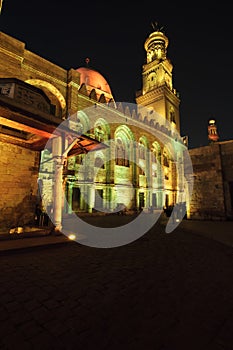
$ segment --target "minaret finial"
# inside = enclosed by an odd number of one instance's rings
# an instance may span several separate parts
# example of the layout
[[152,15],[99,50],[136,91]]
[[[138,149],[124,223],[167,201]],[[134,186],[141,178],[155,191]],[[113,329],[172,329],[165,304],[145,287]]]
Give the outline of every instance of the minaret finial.
[[163,32],[163,28],[165,27],[161,27],[159,26],[157,21],[153,21],[155,22],[151,22],[152,27],[154,30],[155,31],[159,32]]
[[89,65],[90,59],[88,58],[85,59],[86,64],[87,68]]
[[2,8],[3,0],[0,0],[0,15],[1,13]]

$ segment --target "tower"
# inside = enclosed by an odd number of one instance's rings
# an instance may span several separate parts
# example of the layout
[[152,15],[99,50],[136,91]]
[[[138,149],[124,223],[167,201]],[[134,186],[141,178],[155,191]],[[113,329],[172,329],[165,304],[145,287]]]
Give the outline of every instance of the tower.
[[208,139],[211,143],[213,142],[217,142],[219,139],[219,135],[218,135],[216,123],[214,119],[210,119],[212,120],[209,120],[208,129]]
[[[146,64],[143,65],[142,70],[142,90],[136,95],[136,101],[139,106],[140,111],[140,105],[158,113],[171,123],[174,128],[176,128],[179,133],[180,131],[180,126],[179,107],[180,101],[177,91],[173,88],[172,75],[173,65],[167,57],[168,37],[163,33],[163,28],[159,28],[157,23],[152,25],[154,30],[145,41],[144,46],[146,53]],[[153,118],[153,114],[151,112],[151,118]]]

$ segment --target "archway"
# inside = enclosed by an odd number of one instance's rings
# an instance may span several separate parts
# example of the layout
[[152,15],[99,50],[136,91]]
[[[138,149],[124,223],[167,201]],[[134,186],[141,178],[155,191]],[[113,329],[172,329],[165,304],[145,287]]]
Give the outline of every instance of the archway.
[[64,116],[66,109],[66,102],[64,97],[61,93],[55,86],[50,83],[49,82],[38,79],[29,79],[25,81],[25,82],[34,86],[41,88],[46,94],[51,101],[51,103],[55,105],[56,109],[56,116],[60,117]]

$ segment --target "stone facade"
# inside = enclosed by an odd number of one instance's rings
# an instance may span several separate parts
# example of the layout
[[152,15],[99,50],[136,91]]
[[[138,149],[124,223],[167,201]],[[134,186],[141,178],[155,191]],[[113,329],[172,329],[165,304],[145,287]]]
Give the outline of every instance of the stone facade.
[[27,223],[33,223],[36,202],[38,193],[37,192],[38,187],[37,183],[40,157],[40,153],[17,145],[10,144],[6,139],[4,143],[3,136],[0,141],[0,186],[1,190],[0,203],[1,212],[0,219],[0,231],[5,227],[12,228],[10,227],[21,226]]
[[[190,202],[190,218],[193,219],[233,220],[233,140],[228,140],[230,141],[212,143],[207,146],[192,149],[188,150],[192,160],[194,180],[194,187],[192,196]],[[186,168],[186,176],[190,175],[189,170]]]
[[74,89],[76,94],[79,84],[79,73],[72,69],[68,71],[26,49],[24,43],[0,31],[0,78],[16,78],[44,90],[51,101],[56,107],[56,115],[60,118],[66,117],[68,113],[72,113],[77,110],[77,98],[74,98]]
[[[69,157],[66,166],[66,171],[68,175],[64,177],[64,190],[68,203],[66,211],[86,211],[101,210],[114,211],[119,203],[123,203],[129,210],[152,207],[157,208],[173,205],[178,201],[185,201],[185,196],[182,178],[184,174],[175,167],[177,163],[182,164],[182,153],[185,148],[179,135],[158,123],[153,126],[137,119],[139,116],[134,111],[126,117],[124,112],[128,106],[120,104],[114,109],[96,103],[91,106],[89,102],[89,107],[73,115],[72,122],[75,127],[80,127],[85,134],[85,126],[90,136],[106,144],[109,148],[104,150],[93,152],[89,154]],[[51,206],[52,194],[47,188],[52,188],[53,181],[52,170],[54,166],[52,159],[50,163],[45,161],[52,158],[51,153],[47,150],[42,153],[42,161],[45,165],[41,168],[40,176],[46,189],[43,194],[47,205]],[[71,123],[70,128],[74,127]],[[175,147],[172,146],[175,141]]]
[[[79,73],[84,71],[86,80],[82,75],[80,81],[87,81],[90,85],[82,83],[77,93],[78,111],[71,116],[70,127],[99,140],[100,141],[109,144],[109,150],[101,151],[91,155],[68,158],[66,173],[72,174],[64,178],[64,197],[68,199],[64,211],[71,212],[101,210],[114,211],[120,204],[124,204],[129,210],[153,207],[160,208],[171,206],[178,202],[185,201],[185,193],[183,177],[183,153],[186,148],[180,135],[179,105],[180,101],[177,93],[172,84],[172,65],[164,53],[163,59],[157,59],[156,52],[153,58],[143,67],[146,73],[143,77],[143,89],[137,93],[136,104],[131,104],[116,102],[111,98],[111,91],[99,91],[103,78],[99,75],[100,82],[96,81],[97,72],[87,68],[78,69]],[[47,199],[45,205],[50,207],[53,199],[48,190],[52,186],[53,178],[42,167],[40,176],[46,189],[43,197]],[[163,33],[155,32],[151,39],[154,45],[158,39],[164,38],[164,46],[167,39]],[[45,157],[52,158],[46,150]],[[176,169],[179,163],[180,170]],[[54,168],[50,163],[49,167]]]
[[[117,103],[112,96],[109,85],[106,91],[102,84],[106,80],[97,72],[88,68],[66,70],[26,49],[24,43],[3,33],[0,33],[0,79],[16,79],[16,86],[23,85],[23,99],[17,101],[15,96],[11,100],[11,104],[6,107],[10,97],[0,96],[4,115],[0,122],[5,127],[1,147],[14,147],[15,152],[24,155],[28,152],[27,162],[19,156],[13,164],[12,153],[5,153],[11,166],[7,167],[3,166],[4,175],[9,174],[8,193],[2,197],[1,208],[12,208],[2,212],[0,219],[7,222],[14,221],[14,225],[18,224],[18,209],[25,196],[29,200],[24,202],[29,214],[22,224],[32,221],[32,208],[28,209],[30,203],[34,207],[34,198],[36,191],[36,177],[42,185],[42,195],[44,207],[53,205],[54,171],[54,164],[49,164],[47,159],[54,154],[51,148],[44,150],[46,142],[55,128],[67,120],[70,130],[107,144],[109,148],[84,155],[68,156],[63,165],[63,195],[68,201],[62,205],[67,214],[73,211],[115,210],[118,204],[123,204],[129,209],[150,208],[148,207],[160,208],[187,200],[184,183],[183,154],[186,148],[180,135],[179,96],[172,84],[172,65],[166,56],[168,41],[163,32],[153,32],[146,42],[147,62],[143,67],[142,90],[136,93],[136,105]],[[31,105],[33,89],[35,95],[40,90],[37,101],[45,95],[49,102],[50,111],[35,110]],[[10,188],[15,188],[15,184],[19,184],[18,198],[14,205],[15,189],[10,198]],[[41,158],[39,174],[36,170],[38,164],[38,151]],[[20,132],[26,133],[28,140],[25,145],[25,139],[18,134]],[[64,146],[70,143],[71,136],[64,141]],[[30,144],[31,137],[35,142]],[[101,84],[97,83],[101,78]],[[25,179],[21,181],[23,174]]]

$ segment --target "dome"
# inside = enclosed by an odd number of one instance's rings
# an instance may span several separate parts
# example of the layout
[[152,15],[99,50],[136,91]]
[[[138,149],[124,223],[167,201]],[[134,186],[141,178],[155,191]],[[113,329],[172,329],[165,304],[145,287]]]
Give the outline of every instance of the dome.
[[81,67],[76,70],[80,73],[80,85],[84,84],[83,83],[96,89],[98,89],[108,94],[112,95],[112,93],[109,85],[105,78],[98,72],[95,70],[91,69],[87,67]]

